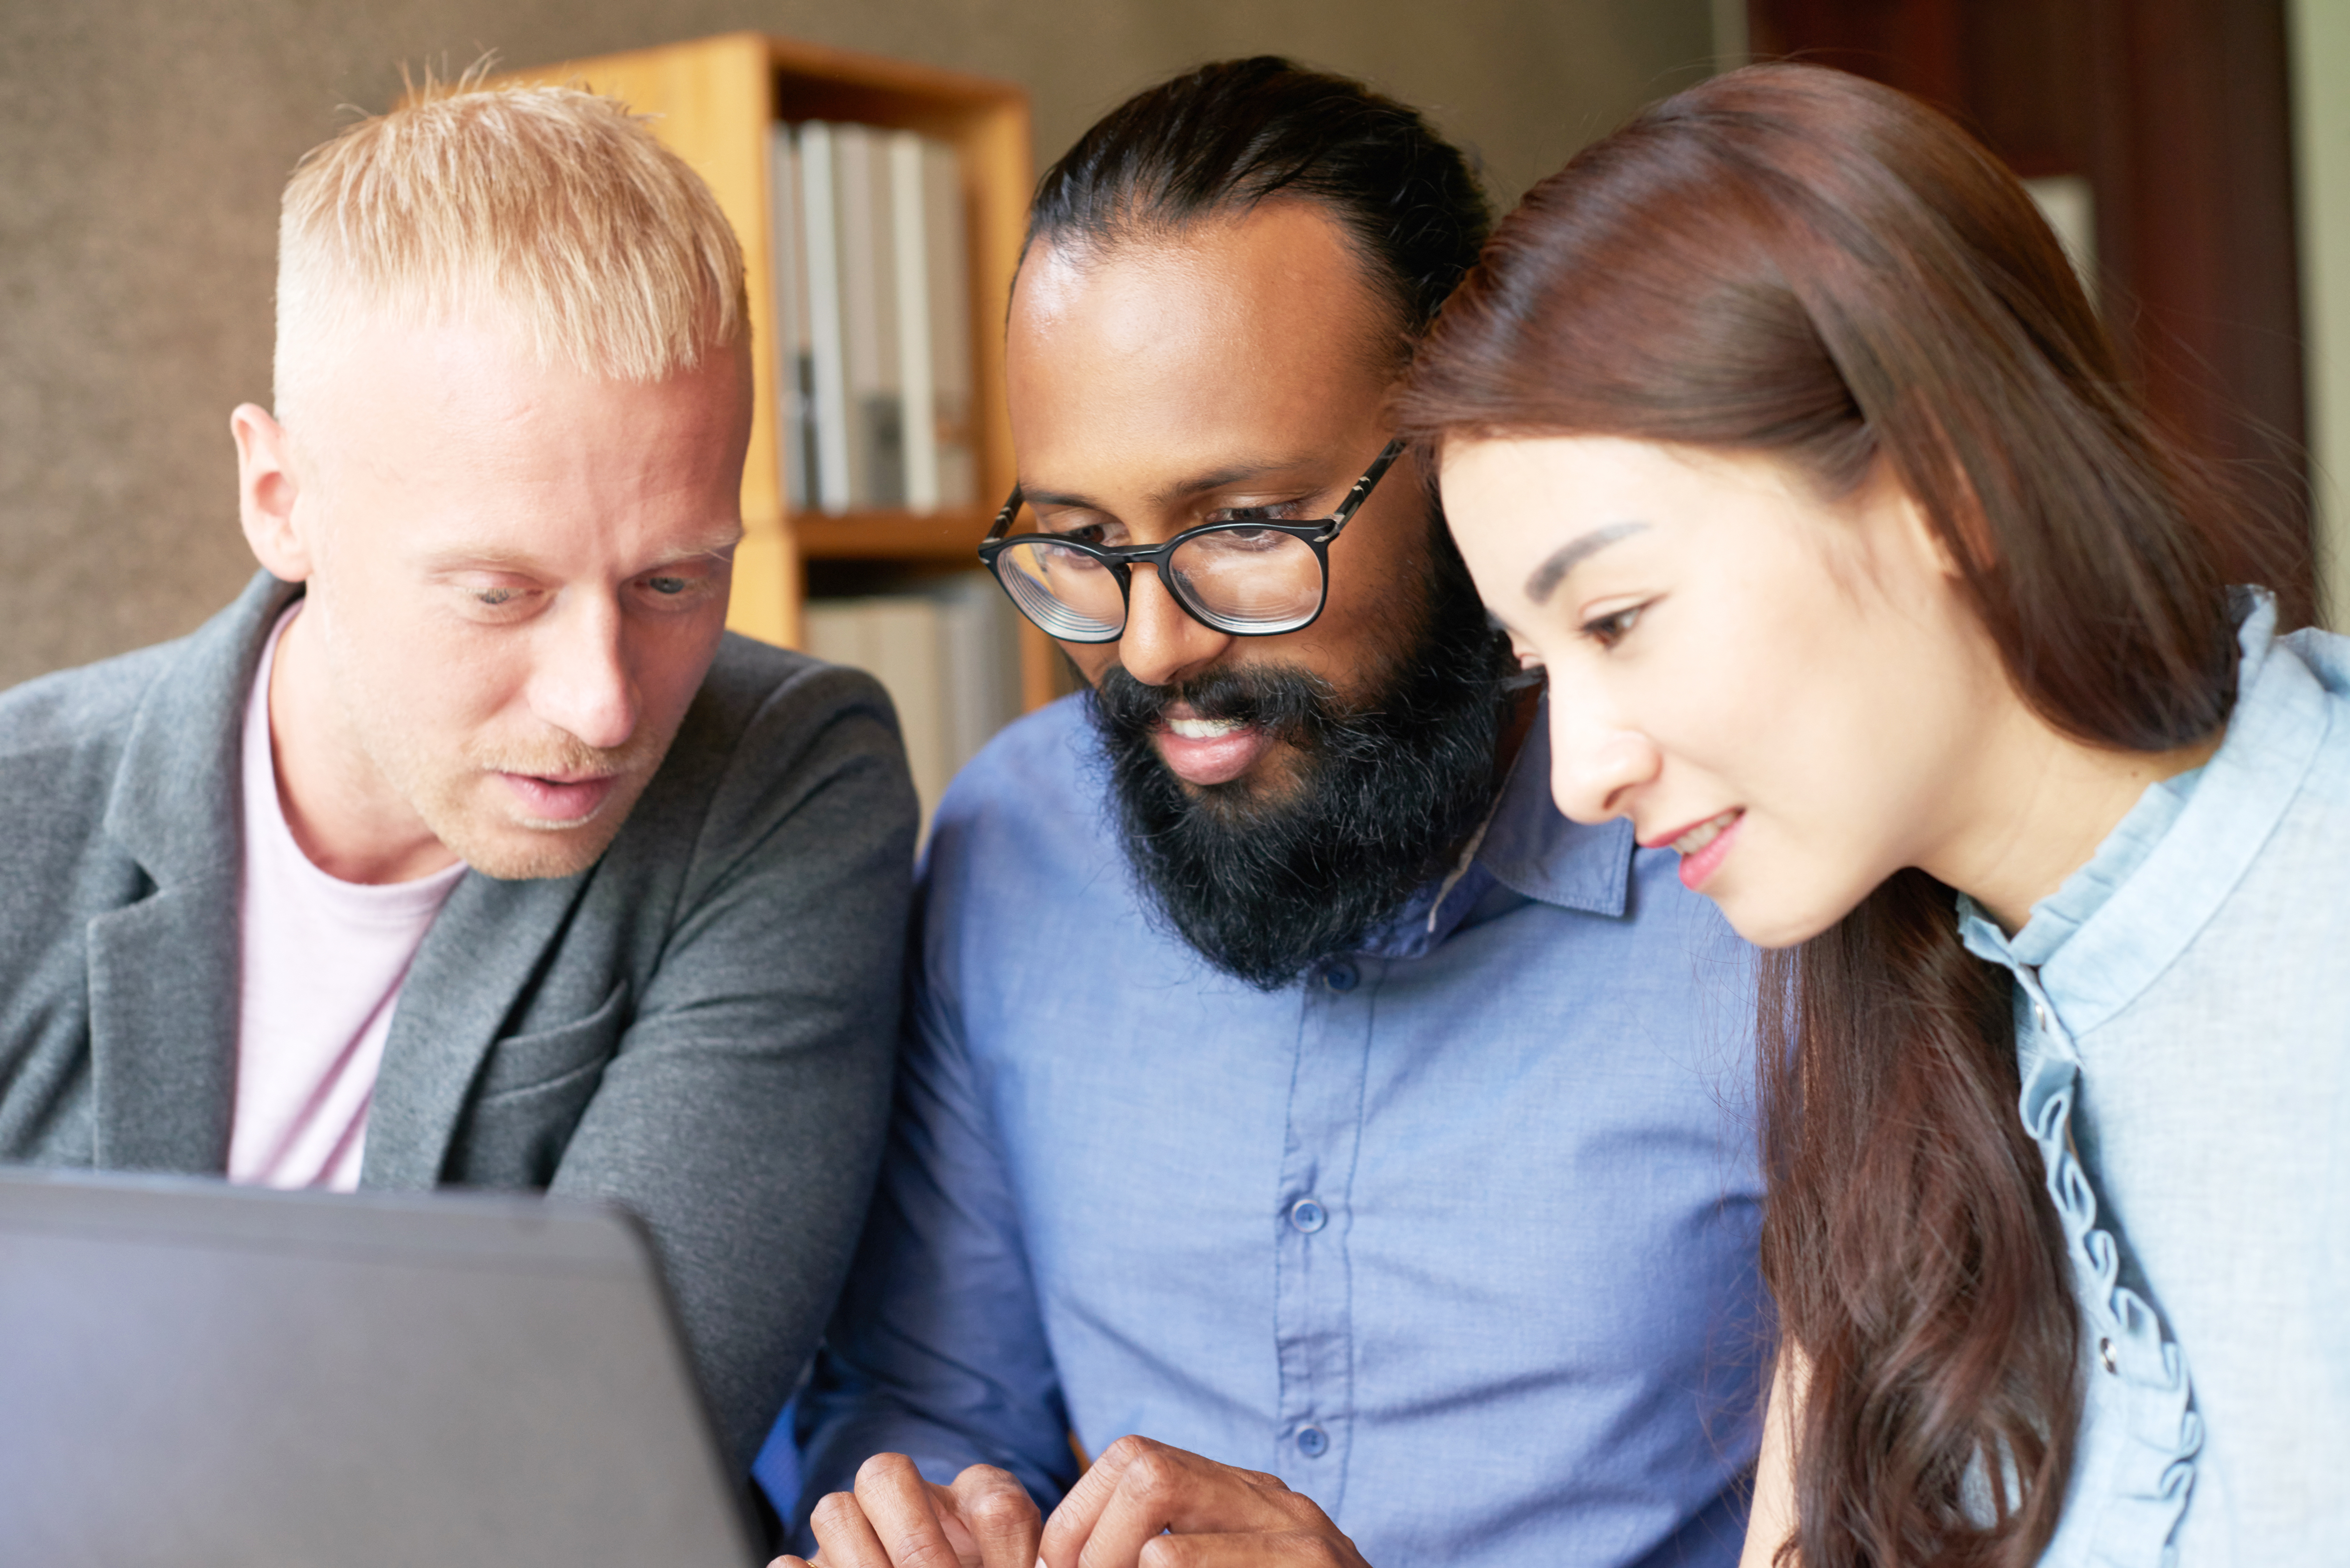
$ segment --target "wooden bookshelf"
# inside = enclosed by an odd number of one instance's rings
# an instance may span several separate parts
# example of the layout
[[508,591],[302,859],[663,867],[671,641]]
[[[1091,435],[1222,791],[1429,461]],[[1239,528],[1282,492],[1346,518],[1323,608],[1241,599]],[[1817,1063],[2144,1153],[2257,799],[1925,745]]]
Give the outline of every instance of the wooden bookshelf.
[[[504,73],[496,80],[579,85],[619,99],[650,118],[654,133],[703,177],[736,229],[746,258],[754,337],[754,426],[743,479],[744,541],[738,554],[730,628],[787,647],[800,641],[806,560],[896,562],[917,567],[976,563],[972,552],[1015,474],[1005,401],[1000,325],[1016,266],[1034,180],[1028,99],[1019,87],[985,78],[754,33],[738,33]],[[972,258],[974,421],[982,505],[928,514],[891,512],[790,515],[778,428],[770,168],[773,125],[805,119],[834,119],[915,130],[957,148]],[[1051,642],[1022,622],[1023,698],[1033,709],[1061,690],[1060,659]]]

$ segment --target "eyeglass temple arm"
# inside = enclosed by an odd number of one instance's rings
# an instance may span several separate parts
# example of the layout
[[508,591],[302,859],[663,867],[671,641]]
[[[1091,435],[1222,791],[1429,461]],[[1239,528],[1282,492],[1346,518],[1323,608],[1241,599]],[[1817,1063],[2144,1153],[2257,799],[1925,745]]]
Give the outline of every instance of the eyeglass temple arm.
[[983,543],[990,543],[1004,536],[1024,501],[1023,489],[1016,484],[997,514]]
[[1330,518],[1327,530],[1324,536],[1326,542],[1336,538],[1364,504],[1382,477],[1402,453],[1407,444],[1400,437],[1389,441],[1374,462],[1355,483]]
[[[1368,470],[1357,480],[1330,518],[1326,538],[1335,538],[1351,519],[1383,476],[1405,450],[1406,443],[1400,437],[1388,442]],[[1024,501],[1024,491],[1016,484],[996,516],[983,543],[989,543],[1004,536]]]

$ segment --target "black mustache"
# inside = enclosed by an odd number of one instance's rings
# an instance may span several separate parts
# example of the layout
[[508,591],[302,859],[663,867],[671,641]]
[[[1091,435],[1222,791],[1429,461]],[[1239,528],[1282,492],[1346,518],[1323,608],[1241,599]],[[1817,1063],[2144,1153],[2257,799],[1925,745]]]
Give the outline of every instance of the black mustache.
[[[1400,638],[1389,668],[1368,675],[1360,694],[1348,696],[1304,669],[1267,663],[1211,668],[1181,683],[1148,687],[1114,664],[1096,684],[1090,703],[1118,827],[1152,917],[1216,968],[1258,988],[1279,989],[1316,960],[1357,948],[1453,861],[1493,800],[1496,737],[1511,695],[1503,681],[1512,663],[1461,569],[1440,570],[1418,630]],[[1186,787],[1167,769],[1153,735],[1178,701],[1202,717],[1259,725],[1295,745],[1291,788],[1268,791],[1243,778],[1214,786]]]
[[1118,735],[1138,740],[1162,725],[1168,710],[1180,704],[1201,719],[1240,723],[1262,729],[1295,743],[1312,744],[1326,734],[1345,706],[1334,688],[1321,677],[1289,665],[1253,665],[1213,669],[1189,681],[1160,686],[1146,685],[1114,664],[1097,685],[1094,699],[1101,723]]

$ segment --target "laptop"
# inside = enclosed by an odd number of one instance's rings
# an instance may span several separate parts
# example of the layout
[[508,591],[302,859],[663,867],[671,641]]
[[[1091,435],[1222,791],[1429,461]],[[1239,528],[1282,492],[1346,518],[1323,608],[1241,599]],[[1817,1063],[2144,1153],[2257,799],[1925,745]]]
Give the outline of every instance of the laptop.
[[618,1209],[517,1196],[283,1193],[190,1179],[0,1170],[0,1566],[17,1568],[738,1568],[757,1562],[744,1504],[721,1458],[644,1229]]

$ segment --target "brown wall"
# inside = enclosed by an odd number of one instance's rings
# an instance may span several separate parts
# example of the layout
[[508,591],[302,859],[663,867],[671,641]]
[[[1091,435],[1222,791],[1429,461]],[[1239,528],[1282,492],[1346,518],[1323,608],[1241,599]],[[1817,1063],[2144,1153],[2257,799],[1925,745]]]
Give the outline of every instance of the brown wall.
[[275,206],[294,160],[359,109],[381,110],[397,90],[400,62],[460,67],[490,47],[515,67],[741,28],[756,28],[997,75],[1033,93],[1041,163],[1131,90],[1179,67],[1224,55],[1273,49],[1366,77],[1421,105],[1486,159],[1496,194],[1507,199],[1638,105],[1702,73],[1710,52],[1708,0],[21,0],[0,7],[0,685],[187,631],[231,596],[253,568],[236,532],[227,412],[239,400],[268,401]]

